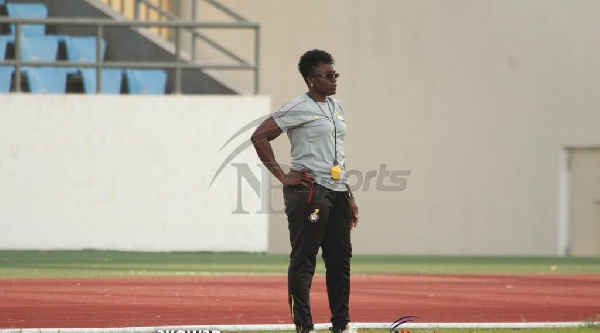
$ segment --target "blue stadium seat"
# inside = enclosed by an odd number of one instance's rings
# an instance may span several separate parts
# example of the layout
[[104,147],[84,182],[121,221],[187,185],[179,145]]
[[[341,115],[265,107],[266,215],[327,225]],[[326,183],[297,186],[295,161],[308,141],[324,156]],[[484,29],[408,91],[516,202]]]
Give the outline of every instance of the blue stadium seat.
[[[12,78],[12,74],[14,71],[14,66],[0,66],[0,93],[5,93],[10,91],[11,82]],[[5,60],[6,48],[8,41],[12,40],[12,37],[6,36],[0,36],[0,60]]]
[[[102,94],[120,94],[121,90],[123,70],[116,68],[109,68],[105,69],[102,69]],[[95,68],[83,68],[81,70],[83,85],[84,93],[89,94],[95,94],[97,90],[97,84],[96,79],[97,77]]]
[[130,94],[141,94],[145,95],[156,94],[165,94],[166,88],[167,75],[164,70],[156,69],[126,69],[126,73],[128,88]]
[[0,36],[0,60],[4,60],[6,55],[6,51],[7,45],[8,43],[13,41],[13,38],[10,36]]
[[[6,6],[8,16],[12,18],[47,18],[48,14],[47,7],[41,3],[7,3]],[[41,24],[37,24],[35,25],[21,25],[21,32],[22,36],[45,36],[45,25]],[[11,23],[10,28],[12,34],[15,35],[15,25]]]
[[66,90],[66,69],[53,67],[29,67],[24,70],[27,76],[31,93],[40,94],[64,94]]
[[42,37],[25,37],[21,38],[21,60],[40,61],[55,61],[57,56],[58,46],[58,42],[56,38],[48,36]]
[[[97,37],[67,37],[63,40],[65,41],[67,56],[67,60],[74,62],[96,62],[96,45]],[[104,59],[106,44],[105,40],[102,40],[101,45],[101,59]],[[68,68],[68,74],[77,74],[80,70],[77,68]]]
[[0,93],[6,93],[10,91],[11,85],[12,76],[14,69],[12,66],[0,66]]
[[[96,45],[97,41],[96,37],[71,37],[66,39],[66,43],[67,59],[74,62],[96,62]],[[103,60],[104,58],[106,44],[105,40],[101,40],[101,54]]]

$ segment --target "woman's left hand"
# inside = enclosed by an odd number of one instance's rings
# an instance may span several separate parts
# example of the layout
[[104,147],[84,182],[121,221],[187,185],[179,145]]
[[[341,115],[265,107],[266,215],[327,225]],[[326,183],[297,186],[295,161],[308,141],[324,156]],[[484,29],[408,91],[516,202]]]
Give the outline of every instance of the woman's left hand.
[[352,215],[350,221],[350,228],[351,230],[357,227],[359,219],[359,210],[357,206],[354,198],[351,198],[349,201]]

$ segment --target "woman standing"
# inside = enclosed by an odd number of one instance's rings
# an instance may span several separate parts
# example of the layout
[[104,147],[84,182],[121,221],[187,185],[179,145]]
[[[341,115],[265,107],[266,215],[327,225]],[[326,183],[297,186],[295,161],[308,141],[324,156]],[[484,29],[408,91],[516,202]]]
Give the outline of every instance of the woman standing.
[[[316,256],[320,247],[326,268],[326,281],[333,332],[356,332],[349,327],[350,260],[352,253],[350,230],[358,225],[358,209],[348,183],[345,168],[344,140],[346,129],[344,114],[341,104],[330,96],[336,94],[338,74],[333,68],[334,60],[330,54],[321,50],[309,50],[300,59],[298,68],[308,88],[308,92],[287,103],[259,126],[251,138],[260,160],[284,186],[284,196],[291,246],[290,262],[288,272],[288,299],[292,317],[298,332],[312,332],[314,327],[310,307],[309,294],[316,263]],[[285,131],[290,139],[292,163],[291,171],[286,174],[275,159],[270,142]]]

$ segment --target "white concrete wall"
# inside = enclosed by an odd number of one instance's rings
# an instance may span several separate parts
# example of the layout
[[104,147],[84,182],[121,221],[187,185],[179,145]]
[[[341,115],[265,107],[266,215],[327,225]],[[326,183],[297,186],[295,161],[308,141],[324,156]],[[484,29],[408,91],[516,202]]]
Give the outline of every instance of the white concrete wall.
[[[353,232],[353,245],[356,253],[449,254],[561,254],[559,221],[560,207],[560,154],[565,146],[600,146],[600,38],[600,2],[596,0],[336,0],[324,1],[222,0],[225,4],[249,19],[261,23],[261,92],[272,96],[274,108],[307,90],[296,68],[300,55],[308,49],[321,48],[330,51],[336,59],[336,68],[342,75],[338,82],[338,98],[344,103],[348,128],[346,146],[348,167],[366,172],[387,163],[388,170],[411,170],[406,190],[401,192],[359,191],[357,197],[361,219],[359,228]],[[270,224],[270,252],[288,252],[287,227],[284,215],[273,215]],[[276,141],[276,155],[281,162],[289,164],[289,146],[283,136]],[[245,56],[250,48],[237,35],[228,40],[223,32],[224,43]],[[222,73],[239,85],[251,89],[251,81],[234,73]],[[204,48],[199,50],[209,63],[214,56]],[[274,200],[281,196],[275,191]]]
[[[249,134],[220,149],[239,128],[270,111],[270,101],[268,97],[190,96],[125,96],[47,95],[10,94],[1,96],[0,121],[0,249],[99,249],[177,251],[267,251],[268,215],[260,214],[231,214],[236,209],[238,185],[236,169],[227,164],[209,189],[210,182],[223,161]],[[254,152],[247,150],[236,156],[231,162],[255,165],[259,162]],[[241,188],[246,205],[260,206],[260,200],[250,187],[244,184]]]

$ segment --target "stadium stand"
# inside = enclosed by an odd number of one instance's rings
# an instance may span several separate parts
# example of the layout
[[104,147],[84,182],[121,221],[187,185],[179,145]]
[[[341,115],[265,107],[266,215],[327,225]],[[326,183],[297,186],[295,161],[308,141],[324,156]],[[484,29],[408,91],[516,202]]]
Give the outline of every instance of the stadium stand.
[[[21,41],[20,60],[56,62],[60,43],[65,42],[66,60],[73,62],[96,62],[96,37],[86,36],[46,35],[45,25],[21,25]],[[37,67],[30,66],[21,68],[24,75],[25,73],[26,85],[31,93],[53,93],[58,94],[66,92],[67,75],[81,80],[84,93],[96,93],[96,70],[92,68],[68,67]],[[32,18],[48,18],[48,11],[45,5],[41,3],[8,3],[5,8],[9,17]],[[102,70],[102,84],[103,92],[111,94],[121,94],[123,69],[106,68]],[[3,66],[0,76],[1,83],[0,92],[9,92],[13,73],[14,67]],[[1,60],[5,60],[7,44],[14,43],[15,25],[11,23],[10,28],[11,36],[0,36],[0,46]],[[101,53],[103,60],[106,48],[106,40],[101,40]]]
[[[181,42],[173,36],[174,26],[156,29],[151,26],[136,26],[138,19],[123,16],[101,0],[0,0],[0,17],[6,17],[0,24],[0,66],[9,66],[12,70],[3,71],[3,86],[9,86],[8,91],[27,91],[39,86],[45,77],[66,74],[66,93],[97,93],[97,74],[100,69],[102,93],[159,94],[173,93],[194,94],[235,94],[236,90],[203,70],[202,64],[193,59],[182,58],[182,52],[176,48]],[[101,37],[101,64],[96,64],[97,37]],[[29,71],[39,66],[61,68],[54,71]],[[21,63],[21,61],[61,62],[56,65]],[[242,69],[257,71],[258,65],[254,70],[248,63],[238,59]],[[181,24],[177,31],[191,30],[190,26],[175,20],[175,24]],[[88,24],[81,18],[102,20],[102,23]],[[20,19],[33,19],[44,22],[15,23]],[[245,20],[241,28],[257,29],[258,25],[252,26]],[[41,85],[40,92],[54,92],[63,90],[45,88]],[[38,48],[31,45],[32,38],[40,38]],[[28,83],[30,74],[39,82],[35,84]],[[14,41],[18,31],[21,37],[20,44]],[[163,32],[160,36],[152,37],[154,30]],[[10,82],[6,83],[6,73],[12,73]],[[21,56],[15,60],[18,44]],[[22,69],[18,73],[13,69],[15,64]],[[235,65],[224,64],[228,69]]]

